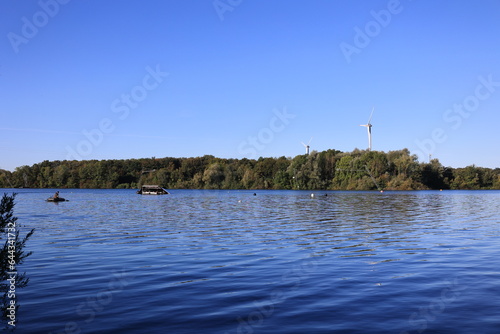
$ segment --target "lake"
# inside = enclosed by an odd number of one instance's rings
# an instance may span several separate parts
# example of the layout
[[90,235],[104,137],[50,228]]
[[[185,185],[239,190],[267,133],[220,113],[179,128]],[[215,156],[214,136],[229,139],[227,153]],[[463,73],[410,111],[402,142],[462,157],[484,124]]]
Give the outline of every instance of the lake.
[[70,200],[62,203],[44,202],[56,191],[44,189],[14,189],[17,193],[15,212],[23,231],[32,228],[37,229],[25,248],[33,253],[20,268],[30,279],[28,286],[18,291],[17,333],[219,333],[223,334],[282,333],[500,333],[500,191],[415,191],[411,192],[255,191],[173,190],[166,196],[143,196],[135,194],[135,190],[61,190],[60,196]]

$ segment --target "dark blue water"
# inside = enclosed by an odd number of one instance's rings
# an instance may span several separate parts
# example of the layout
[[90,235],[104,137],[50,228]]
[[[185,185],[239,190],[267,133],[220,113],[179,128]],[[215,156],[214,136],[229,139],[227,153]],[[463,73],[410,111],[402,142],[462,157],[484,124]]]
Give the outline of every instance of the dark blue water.
[[57,204],[43,201],[54,192],[49,190],[20,189],[15,212],[25,229],[37,228],[27,248],[34,252],[21,268],[30,278],[29,285],[18,292],[17,333],[372,333],[500,333],[500,191],[346,192],[315,192],[315,198],[310,197],[310,192],[290,191],[253,191],[174,191],[168,196],[141,196],[130,190],[65,190],[60,194],[71,201]]

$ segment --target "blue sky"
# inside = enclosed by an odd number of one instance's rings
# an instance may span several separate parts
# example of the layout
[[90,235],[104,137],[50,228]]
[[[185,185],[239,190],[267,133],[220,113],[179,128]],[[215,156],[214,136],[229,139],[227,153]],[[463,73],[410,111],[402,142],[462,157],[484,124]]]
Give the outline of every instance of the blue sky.
[[500,152],[497,126],[500,122],[500,2],[495,0],[454,2],[422,0],[380,1],[273,1],[265,0],[91,1],[69,0],[13,1],[0,0],[0,168],[11,170],[45,160],[86,159],[118,159],[152,157],[189,157],[209,154],[225,158],[292,157],[305,152],[300,142],[307,142],[312,136],[311,150],[337,149],[343,151],[368,148],[366,128],[358,126],[366,123],[373,107],[373,149],[383,151],[407,148],[426,162],[430,153],[445,166],[461,167],[473,164],[486,167],[500,167]]

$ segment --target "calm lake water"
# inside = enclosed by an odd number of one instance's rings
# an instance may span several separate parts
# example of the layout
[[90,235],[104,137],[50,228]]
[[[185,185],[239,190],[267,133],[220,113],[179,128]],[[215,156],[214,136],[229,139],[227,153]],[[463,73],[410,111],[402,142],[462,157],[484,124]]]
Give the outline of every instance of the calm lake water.
[[56,190],[15,189],[18,194],[15,214],[25,229],[37,228],[26,249],[34,252],[20,269],[30,277],[29,286],[16,292],[20,306],[16,332],[29,333],[358,333],[500,333],[500,191],[332,192],[316,191],[313,199],[310,191],[254,191],[217,191],[173,190],[170,196],[141,196],[130,190],[62,190],[60,195],[71,201],[57,204],[43,201]]

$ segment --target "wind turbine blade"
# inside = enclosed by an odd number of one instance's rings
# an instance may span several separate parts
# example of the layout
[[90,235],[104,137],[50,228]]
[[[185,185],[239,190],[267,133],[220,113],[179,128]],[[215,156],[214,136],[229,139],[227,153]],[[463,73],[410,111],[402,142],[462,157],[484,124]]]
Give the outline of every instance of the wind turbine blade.
[[372,118],[374,110],[374,106],[372,109],[372,112],[371,113],[367,124],[370,124],[370,122]]
[[310,144],[313,138],[314,137],[311,137],[308,143],[308,146]]
[[307,145],[302,142],[300,143],[305,147],[307,147]]

